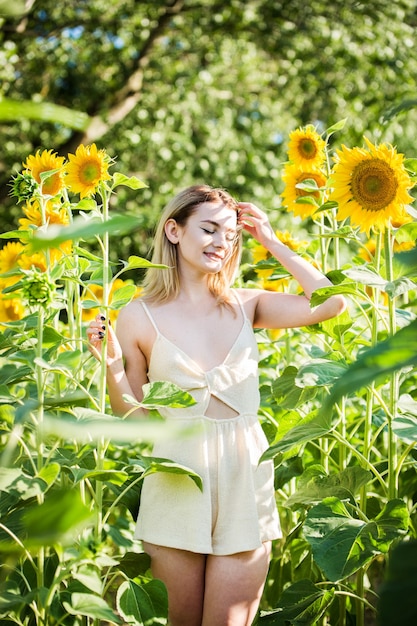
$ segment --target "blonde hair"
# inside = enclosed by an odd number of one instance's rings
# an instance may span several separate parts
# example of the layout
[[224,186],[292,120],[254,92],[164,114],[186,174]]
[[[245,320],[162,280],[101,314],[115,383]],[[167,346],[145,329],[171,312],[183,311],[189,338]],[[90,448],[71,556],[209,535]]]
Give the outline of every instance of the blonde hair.
[[[169,269],[148,268],[144,279],[142,297],[148,301],[162,303],[175,298],[179,294],[180,283],[177,260],[177,246],[169,241],[165,233],[165,224],[170,219],[175,220],[178,225],[184,226],[200,204],[207,202],[220,202],[237,213],[239,209],[237,201],[225,190],[204,185],[194,185],[183,190],[167,204],[162,214],[156,230],[153,247],[152,263],[167,265]],[[233,244],[232,252],[223,267],[218,273],[208,276],[208,284],[210,292],[216,297],[218,304],[228,304],[230,287],[236,276],[240,261],[242,245],[241,229],[238,227],[238,233]]]

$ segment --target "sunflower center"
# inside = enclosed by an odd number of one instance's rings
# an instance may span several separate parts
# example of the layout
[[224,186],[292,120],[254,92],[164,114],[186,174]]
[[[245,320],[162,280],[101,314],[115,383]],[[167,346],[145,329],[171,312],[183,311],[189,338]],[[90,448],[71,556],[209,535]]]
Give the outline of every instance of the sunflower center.
[[317,152],[317,147],[316,142],[311,139],[307,138],[302,138],[299,143],[299,151],[302,156],[306,159],[312,159],[316,156]]
[[351,189],[353,197],[365,210],[377,212],[385,208],[395,199],[398,186],[397,178],[394,171],[389,164],[380,159],[373,158],[358,163],[352,172],[351,183]]
[[85,162],[80,169],[79,174],[80,178],[84,184],[88,184],[95,183],[100,180],[101,174],[101,170],[100,163],[95,160],[91,160]]

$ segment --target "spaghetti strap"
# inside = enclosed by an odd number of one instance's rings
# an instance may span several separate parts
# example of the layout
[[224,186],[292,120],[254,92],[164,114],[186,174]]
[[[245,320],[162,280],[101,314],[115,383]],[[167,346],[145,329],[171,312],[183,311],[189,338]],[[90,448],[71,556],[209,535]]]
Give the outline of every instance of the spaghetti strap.
[[240,297],[237,291],[233,289],[232,290],[232,291],[237,302],[240,308],[243,318],[244,321],[250,322],[249,318],[248,318],[242,302]]
[[149,309],[146,304],[142,301],[140,301],[140,303],[142,306],[148,318],[155,330],[158,335],[160,334],[160,332],[153,318]]

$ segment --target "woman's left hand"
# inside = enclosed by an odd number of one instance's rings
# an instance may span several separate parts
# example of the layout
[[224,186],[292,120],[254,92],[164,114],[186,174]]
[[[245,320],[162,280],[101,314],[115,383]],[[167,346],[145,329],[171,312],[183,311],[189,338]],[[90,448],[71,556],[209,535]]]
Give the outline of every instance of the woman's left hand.
[[266,247],[268,247],[268,243],[277,239],[273,229],[265,212],[264,212],[255,205],[248,202],[238,202],[239,209],[238,220],[238,225],[242,226],[244,230],[254,237],[257,241]]

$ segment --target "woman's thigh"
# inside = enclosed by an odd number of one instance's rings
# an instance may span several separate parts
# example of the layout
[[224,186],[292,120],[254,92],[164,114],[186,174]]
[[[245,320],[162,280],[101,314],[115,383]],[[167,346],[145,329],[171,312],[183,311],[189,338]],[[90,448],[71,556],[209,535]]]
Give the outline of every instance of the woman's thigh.
[[250,626],[255,618],[263,590],[268,570],[271,547],[271,543],[267,542],[256,550],[224,556],[209,555],[207,558],[205,588],[204,604],[202,626]]
[[162,581],[167,587],[169,608],[169,626],[201,626],[203,609],[206,557],[205,555],[193,553],[188,551],[160,546],[144,542],[144,548],[151,558],[151,568],[153,577]]

